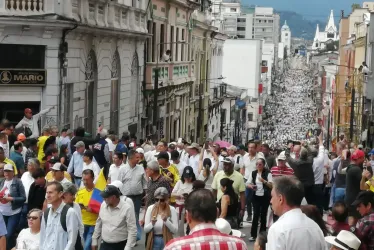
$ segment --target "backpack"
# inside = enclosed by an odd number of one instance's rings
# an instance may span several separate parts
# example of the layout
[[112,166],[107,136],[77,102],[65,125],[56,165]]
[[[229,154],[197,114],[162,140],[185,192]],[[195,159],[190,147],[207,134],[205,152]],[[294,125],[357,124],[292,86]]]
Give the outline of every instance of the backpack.
[[[69,205],[65,205],[62,210],[60,218],[60,223],[64,231],[67,232],[66,219],[68,210],[71,208]],[[73,249],[78,250],[83,250],[82,242],[81,239],[80,234],[78,229],[77,240],[76,238],[75,248]],[[44,212],[44,215],[45,225],[47,225],[48,215],[49,217],[49,212],[51,208],[47,208]]]

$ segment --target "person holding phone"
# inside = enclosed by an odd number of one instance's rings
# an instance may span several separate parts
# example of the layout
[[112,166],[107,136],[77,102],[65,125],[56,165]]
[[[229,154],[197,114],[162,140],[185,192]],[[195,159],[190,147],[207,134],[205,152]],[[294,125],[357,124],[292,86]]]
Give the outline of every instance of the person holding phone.
[[171,240],[173,239],[173,235],[177,233],[178,227],[178,222],[177,213],[174,207],[169,205],[169,191],[164,187],[158,187],[155,192],[154,195],[156,202],[155,204],[148,207],[145,216],[145,221],[144,230],[147,235],[146,240],[146,250],[163,250],[165,245]]

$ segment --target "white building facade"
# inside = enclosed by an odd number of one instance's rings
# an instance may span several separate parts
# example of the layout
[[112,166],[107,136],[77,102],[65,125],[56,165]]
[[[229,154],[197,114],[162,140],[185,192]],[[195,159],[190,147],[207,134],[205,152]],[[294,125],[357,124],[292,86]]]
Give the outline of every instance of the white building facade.
[[313,41],[312,50],[322,50],[326,48],[326,44],[334,42],[339,40],[339,37],[337,28],[335,25],[334,21],[333,10],[331,10],[326,27],[323,31],[320,31],[319,25],[317,24],[315,36]]
[[[54,0],[48,1],[38,0],[30,1],[17,0],[13,1],[1,1],[0,6],[1,19],[0,50],[14,56],[14,60],[11,56],[3,58],[2,72],[7,71],[13,76],[9,82],[0,82],[0,108],[2,112],[10,107],[20,120],[23,116],[23,108],[31,108],[35,114],[40,110],[53,106],[52,111],[42,118],[42,127],[46,124],[72,129],[82,126],[90,133],[95,133],[99,124],[114,130],[117,134],[127,131],[139,137],[143,135],[140,122],[143,111],[141,85],[143,78],[144,61],[143,57],[144,43],[147,36],[146,19],[146,0],[135,1],[127,0],[108,1],[100,0],[66,0],[62,1]],[[23,57],[26,63],[15,64],[13,61]],[[20,82],[20,75],[30,76]]]
[[281,44],[282,42],[284,46],[283,49],[286,48],[287,54],[287,56],[290,56],[291,52],[291,31],[288,25],[287,26],[287,21],[284,22],[286,23],[282,26],[281,31]]

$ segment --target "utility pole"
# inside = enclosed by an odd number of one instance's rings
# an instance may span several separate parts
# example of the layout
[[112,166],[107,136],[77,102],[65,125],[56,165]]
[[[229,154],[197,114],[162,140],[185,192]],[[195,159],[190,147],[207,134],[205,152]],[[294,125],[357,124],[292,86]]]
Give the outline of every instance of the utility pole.
[[351,106],[350,123],[350,131],[349,129],[350,137],[350,141],[353,142],[354,123],[354,114],[355,116],[354,112],[355,98],[355,90],[354,85],[351,92]]

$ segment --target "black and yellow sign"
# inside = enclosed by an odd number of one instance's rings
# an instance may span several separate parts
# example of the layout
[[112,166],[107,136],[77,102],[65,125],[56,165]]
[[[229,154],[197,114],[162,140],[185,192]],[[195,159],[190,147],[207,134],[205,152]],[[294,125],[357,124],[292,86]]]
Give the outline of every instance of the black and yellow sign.
[[28,69],[0,69],[0,85],[33,85],[44,86],[46,83],[46,70]]

